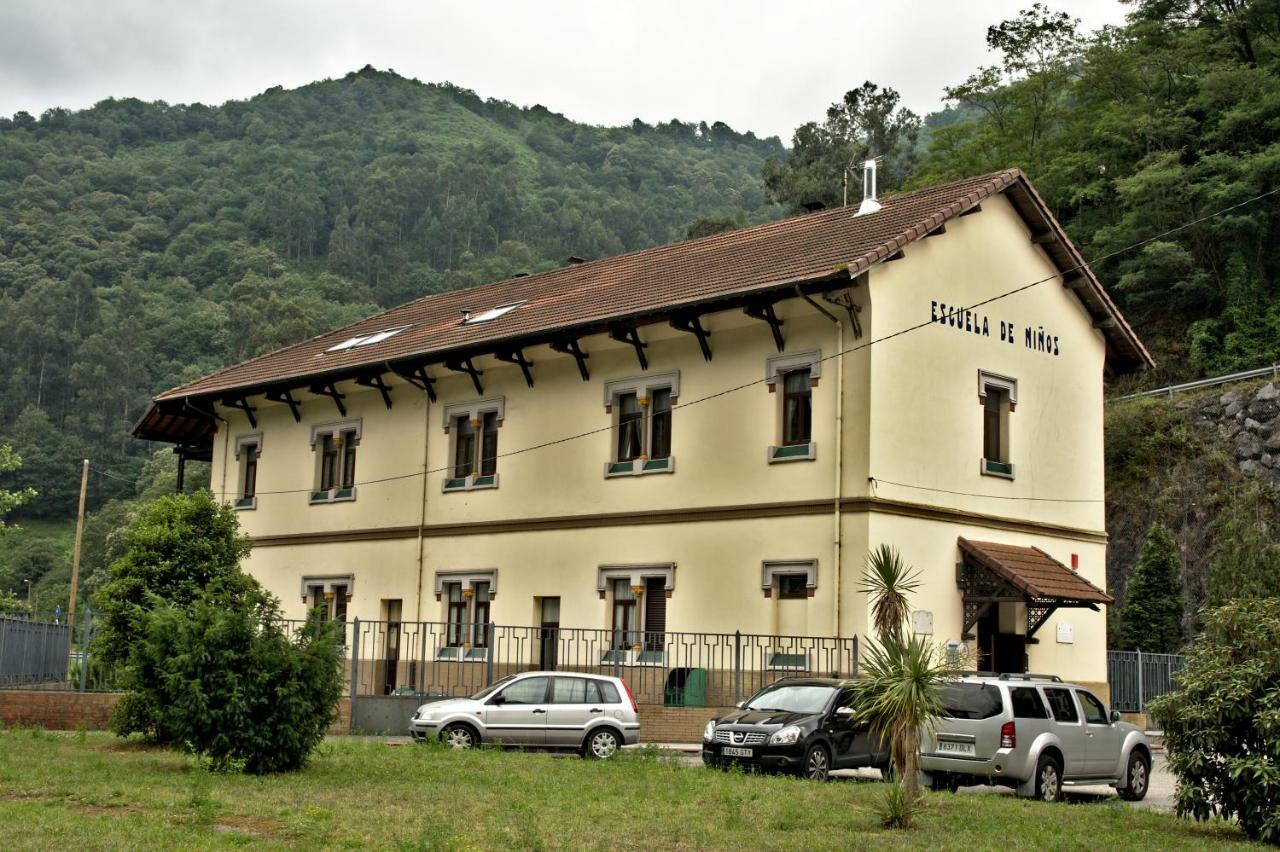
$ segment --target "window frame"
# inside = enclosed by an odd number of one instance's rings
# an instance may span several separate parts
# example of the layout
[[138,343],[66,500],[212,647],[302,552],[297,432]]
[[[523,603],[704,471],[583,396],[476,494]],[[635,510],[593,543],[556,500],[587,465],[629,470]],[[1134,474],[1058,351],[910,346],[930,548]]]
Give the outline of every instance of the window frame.
[[[814,396],[812,391],[820,385],[822,373],[822,358],[820,349],[807,352],[772,357],[766,360],[765,380],[769,393],[776,395],[775,408],[775,443],[767,448],[766,461],[770,464],[797,461],[811,461],[816,459],[816,443],[813,438],[814,424]],[[809,436],[807,442],[788,437],[788,401],[798,394],[786,392],[786,376],[802,370],[809,370],[809,387],[807,391]]]
[[[238,436],[235,443],[234,455],[239,463],[237,497],[232,507],[237,511],[257,509],[256,484],[260,466],[261,449],[263,444],[263,437],[261,431],[250,434]],[[251,479],[253,484],[253,493],[247,493]]]
[[[311,444],[315,460],[314,485],[309,494],[309,503],[314,504],[354,501],[358,495],[354,476],[358,455],[357,451],[362,439],[362,419],[353,419],[316,425],[311,428]],[[333,469],[331,479],[326,476],[330,441],[333,445]]]
[[[777,575],[778,589],[777,599],[782,600],[807,600],[810,596],[809,590],[807,586],[808,579],[806,575],[801,573],[782,573]],[[787,589],[788,581],[794,582],[799,581],[800,587],[798,591],[794,589]]]
[[[1012,414],[1016,411],[1017,399],[1017,379],[984,370],[978,370],[978,399],[983,411],[980,475],[1014,480],[1016,471],[1012,458]],[[991,432],[993,426],[996,432],[994,443],[997,457],[993,459],[987,450],[992,449],[993,439]]]
[[803,575],[806,579],[806,597],[814,597],[818,583],[818,559],[766,560],[762,562],[761,586],[764,597],[771,598],[776,594],[781,598],[781,576]]
[[[660,473],[674,473],[675,467],[672,421],[674,407],[678,404],[680,376],[678,372],[609,381],[605,383],[604,396],[605,412],[613,417],[610,459],[604,466],[604,477],[609,478]],[[624,426],[633,423],[637,424],[639,454],[627,455],[622,451]],[[666,422],[665,434],[666,454],[659,456],[654,454],[655,417],[664,417]],[[623,400],[634,396],[639,412],[624,414]],[[665,394],[665,407],[660,410],[654,405],[655,396]]]
[[[497,397],[453,404],[445,407],[442,422],[443,431],[450,436],[448,473],[442,481],[442,492],[446,493],[477,490],[496,489],[499,484],[497,465],[499,440],[498,433],[505,420],[505,397]],[[460,475],[460,443],[465,436],[469,442],[467,473]],[[470,432],[464,434],[460,424],[464,419]],[[493,454],[490,458],[485,455],[491,442]]]

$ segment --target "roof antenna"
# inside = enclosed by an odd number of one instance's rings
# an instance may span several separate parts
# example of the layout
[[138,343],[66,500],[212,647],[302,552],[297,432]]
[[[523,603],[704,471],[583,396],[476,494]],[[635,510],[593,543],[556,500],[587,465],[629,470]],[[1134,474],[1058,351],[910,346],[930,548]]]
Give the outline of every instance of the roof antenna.
[[876,200],[877,190],[877,164],[875,158],[868,158],[863,164],[864,197],[860,205],[855,217],[877,212],[881,209],[881,204]]

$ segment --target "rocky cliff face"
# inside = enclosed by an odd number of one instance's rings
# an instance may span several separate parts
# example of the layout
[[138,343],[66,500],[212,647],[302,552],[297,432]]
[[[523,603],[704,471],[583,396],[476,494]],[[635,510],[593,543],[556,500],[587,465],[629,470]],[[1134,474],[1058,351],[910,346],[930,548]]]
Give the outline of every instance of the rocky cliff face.
[[1241,472],[1248,478],[1267,481],[1275,490],[1280,491],[1280,389],[1274,381],[1257,387],[1229,390],[1218,396],[1177,403],[1177,407],[1189,409],[1198,426],[1215,429],[1234,458]]

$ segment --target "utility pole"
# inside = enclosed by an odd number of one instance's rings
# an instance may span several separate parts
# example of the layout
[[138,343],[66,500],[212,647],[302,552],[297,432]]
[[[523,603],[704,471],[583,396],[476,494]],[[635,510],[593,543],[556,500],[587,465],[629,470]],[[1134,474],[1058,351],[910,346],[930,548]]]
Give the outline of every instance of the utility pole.
[[67,623],[71,625],[75,625],[75,619],[82,539],[84,522],[87,485],[89,470],[89,460],[84,458],[83,462],[74,550]]

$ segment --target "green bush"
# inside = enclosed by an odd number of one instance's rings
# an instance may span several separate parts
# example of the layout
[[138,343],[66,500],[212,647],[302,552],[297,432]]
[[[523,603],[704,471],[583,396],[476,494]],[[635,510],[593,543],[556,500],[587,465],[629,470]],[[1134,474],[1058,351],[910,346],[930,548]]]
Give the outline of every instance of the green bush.
[[1280,846],[1280,598],[1238,600],[1207,613],[1204,633],[1188,648],[1187,665],[1178,677],[1178,689],[1152,702],[1149,712],[1163,728],[1170,769],[1178,776],[1177,811],[1201,821],[1216,815],[1237,820],[1249,836]]
[[1182,644],[1183,593],[1180,578],[1180,555],[1178,546],[1168,528],[1157,522],[1148,531],[1141,556],[1128,582],[1124,605],[1120,613],[1121,628],[1116,646],[1122,650],[1142,650],[1154,653],[1176,653]]
[[341,642],[336,622],[322,624],[314,611],[305,628],[291,638],[282,622],[275,600],[261,591],[234,601],[213,593],[182,608],[169,604],[156,606],[146,617],[144,631],[131,656],[134,689],[120,706],[117,733],[128,733],[127,727],[150,734],[149,724],[164,737],[209,760],[214,769],[240,768],[255,774],[299,769],[334,719],[342,685],[340,668]]

